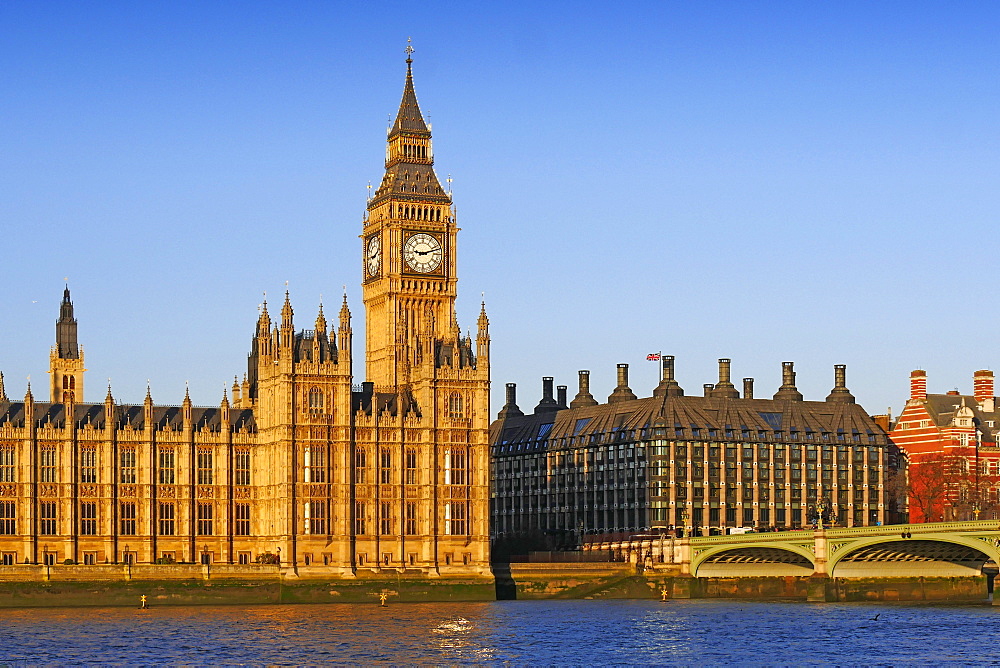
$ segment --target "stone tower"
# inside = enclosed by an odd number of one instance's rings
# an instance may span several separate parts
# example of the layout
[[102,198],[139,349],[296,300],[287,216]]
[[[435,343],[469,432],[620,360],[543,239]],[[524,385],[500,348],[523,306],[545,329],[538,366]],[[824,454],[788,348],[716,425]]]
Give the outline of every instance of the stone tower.
[[366,391],[372,393],[365,414],[356,416],[357,458],[378,458],[377,485],[356,483],[355,527],[375,536],[370,541],[357,539],[358,548],[384,562],[401,558],[408,564],[433,564],[436,569],[456,565],[488,569],[488,507],[489,325],[484,306],[477,321],[477,339],[461,333],[454,310],[457,293],[457,225],[451,199],[435,173],[431,131],[422,116],[414,89],[412,59],[408,56],[405,85],[397,117],[388,132],[384,178],[369,201],[362,231],[363,289],[366,329]]
[[50,402],[55,403],[78,403],[84,400],[84,356],[82,347],[78,344],[77,333],[77,321],[74,316],[74,309],[68,285],[64,289],[63,299],[60,308],[60,316],[56,323],[56,342],[50,353]]

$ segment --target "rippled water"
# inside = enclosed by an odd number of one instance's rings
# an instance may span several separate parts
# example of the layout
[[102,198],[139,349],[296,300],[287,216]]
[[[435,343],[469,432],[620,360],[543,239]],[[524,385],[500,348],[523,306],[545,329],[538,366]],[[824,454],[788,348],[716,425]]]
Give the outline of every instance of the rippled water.
[[4,662],[134,664],[466,664],[803,664],[1000,663],[995,631],[1000,623],[1000,608],[969,606],[931,606],[681,601],[662,603],[654,601],[569,601],[400,604],[386,606],[344,604],[242,607],[160,607],[145,611],[117,608],[0,610],[0,659]]

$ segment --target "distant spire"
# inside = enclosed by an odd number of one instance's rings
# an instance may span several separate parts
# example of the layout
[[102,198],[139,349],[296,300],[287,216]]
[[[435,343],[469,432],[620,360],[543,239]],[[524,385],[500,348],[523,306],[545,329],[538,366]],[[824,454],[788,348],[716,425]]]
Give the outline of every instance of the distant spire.
[[114,403],[114,399],[112,394],[111,381],[109,377],[108,382],[108,387],[106,396],[105,401],[107,403]]
[[327,330],[327,322],[324,314],[322,301],[321,303],[320,301],[317,318],[315,324],[315,329],[317,336],[322,333],[325,334]]
[[146,396],[145,394],[144,404],[150,405],[153,403],[151,395],[151,389],[149,381],[147,381]]
[[0,371],[0,402],[7,402],[8,399],[5,393],[4,380],[2,371]]
[[33,403],[33,395],[31,389],[30,376],[27,383],[25,398],[25,403]]
[[261,306],[261,310],[258,321],[257,332],[257,337],[265,337],[269,336],[271,328],[271,322],[267,308],[266,296]]
[[478,328],[481,334],[485,332],[488,328],[489,324],[489,320],[487,314],[484,300],[481,304],[481,310],[478,319]]
[[284,304],[281,311],[282,327],[292,328],[293,310],[290,301],[290,295],[288,290],[286,288]]
[[77,322],[74,316],[74,309],[67,283],[64,289],[64,293],[60,308],[60,315],[56,323],[56,351],[59,359],[79,359],[79,349],[77,337]]
[[343,299],[341,307],[339,313],[339,318],[342,326],[349,323],[351,318],[351,313],[348,304],[347,296],[345,292]]

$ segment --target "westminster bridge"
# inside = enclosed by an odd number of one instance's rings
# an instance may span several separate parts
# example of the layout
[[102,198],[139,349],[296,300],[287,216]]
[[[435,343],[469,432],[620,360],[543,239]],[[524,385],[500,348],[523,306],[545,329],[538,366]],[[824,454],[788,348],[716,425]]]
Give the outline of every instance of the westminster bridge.
[[831,578],[938,577],[978,576],[1000,564],[1000,523],[996,520],[892,525],[756,533],[703,537],[634,536],[628,540],[585,544],[585,551],[611,551],[616,560],[632,562],[653,570],[665,567],[679,570],[682,575],[704,578],[813,576]]

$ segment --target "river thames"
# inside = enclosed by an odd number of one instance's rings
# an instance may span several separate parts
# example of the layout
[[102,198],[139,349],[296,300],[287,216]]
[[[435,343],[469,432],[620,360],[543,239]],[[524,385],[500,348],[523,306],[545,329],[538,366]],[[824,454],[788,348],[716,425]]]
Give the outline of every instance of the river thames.
[[163,607],[146,610],[115,608],[0,609],[0,662],[39,664],[265,664],[269,665],[338,664],[466,664],[490,665],[723,664],[979,664],[1000,662],[995,632],[1000,621],[1000,609],[980,606],[879,605],[679,600],[664,603],[653,601],[567,601],[399,604],[386,606],[349,604],[312,605]]

